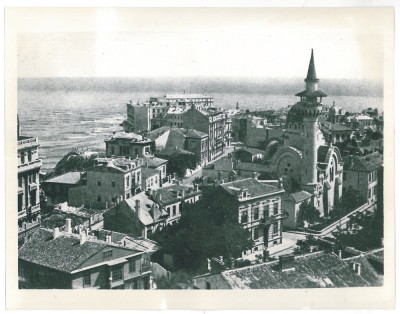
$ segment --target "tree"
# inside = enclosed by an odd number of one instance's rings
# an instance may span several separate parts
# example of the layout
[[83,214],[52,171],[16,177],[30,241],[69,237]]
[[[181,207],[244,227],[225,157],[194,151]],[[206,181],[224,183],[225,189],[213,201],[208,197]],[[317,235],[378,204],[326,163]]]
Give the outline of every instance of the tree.
[[191,169],[192,170],[196,168],[197,164],[195,154],[187,152],[184,152],[176,151],[168,157],[167,170],[169,174],[177,173],[178,177],[181,178],[185,176],[187,169]]
[[220,189],[211,189],[203,191],[203,196],[201,200],[194,204],[184,203],[182,210],[182,215],[179,221],[176,225],[168,227],[161,231],[153,235],[153,239],[159,243],[165,252],[173,256],[175,266],[178,268],[193,271],[200,268],[204,265],[207,258],[224,255],[224,258],[239,257],[244,250],[252,246],[253,243],[250,236],[250,233],[239,224],[236,204],[228,197],[224,197],[221,193]]
[[338,205],[342,207],[340,208],[346,212],[349,212],[359,207],[365,203],[365,197],[363,197],[361,193],[357,190],[351,188],[343,192],[341,200]]
[[300,206],[297,218],[297,222],[300,227],[304,227],[304,222],[310,223],[308,224],[313,224],[319,221],[321,213],[320,212],[313,204],[304,201]]

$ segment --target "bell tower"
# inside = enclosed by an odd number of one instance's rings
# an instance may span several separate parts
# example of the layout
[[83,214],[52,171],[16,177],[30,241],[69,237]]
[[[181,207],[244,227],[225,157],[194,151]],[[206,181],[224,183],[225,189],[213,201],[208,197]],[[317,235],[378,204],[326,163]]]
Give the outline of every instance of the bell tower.
[[304,146],[302,154],[303,168],[302,183],[306,186],[312,187],[317,185],[318,181],[317,172],[318,142],[317,133],[318,135],[318,119],[322,112],[322,97],[326,97],[327,95],[318,89],[318,84],[319,80],[316,75],[313,50],[312,49],[306,80],[305,78],[306,88],[307,89],[295,95],[300,97],[300,110],[303,116],[303,120],[304,130],[303,134],[304,140]]

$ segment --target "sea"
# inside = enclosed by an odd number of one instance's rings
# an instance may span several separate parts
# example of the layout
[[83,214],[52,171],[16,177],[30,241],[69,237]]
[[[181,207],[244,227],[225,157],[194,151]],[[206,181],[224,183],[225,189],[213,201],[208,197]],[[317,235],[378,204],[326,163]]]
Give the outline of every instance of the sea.
[[[137,102],[146,100],[153,96],[160,96],[170,93],[206,93],[214,98],[215,105],[225,109],[234,108],[238,102],[241,109],[255,110],[276,109],[294,104],[298,99],[293,95],[302,90],[302,83],[289,85],[289,88],[261,88],[263,84],[246,81],[241,85],[239,81],[214,82],[203,79],[201,84],[185,83],[180,82],[164,84],[158,80],[146,79],[146,84],[141,88],[140,79],[128,80],[114,78],[98,80],[92,78],[78,79],[64,79],[60,78],[42,79],[29,78],[18,80],[18,112],[21,130],[21,135],[38,137],[40,142],[39,153],[40,157],[43,161],[42,172],[48,172],[52,170],[63,156],[74,149],[101,152],[105,152],[105,145],[104,140],[111,136],[114,131],[122,131],[121,124],[126,117],[126,103],[130,101]],[[345,95],[341,95],[340,88],[336,84],[334,90],[336,95],[326,97],[323,102],[328,105],[334,103],[350,112],[358,112],[369,107],[376,108],[381,112],[383,107],[383,98],[379,92],[372,95],[360,95],[360,89],[355,86],[353,95],[347,88]],[[364,90],[369,90],[369,85],[363,84]],[[239,86],[247,86],[246,88],[236,88]],[[188,88],[182,91],[182,86]]]

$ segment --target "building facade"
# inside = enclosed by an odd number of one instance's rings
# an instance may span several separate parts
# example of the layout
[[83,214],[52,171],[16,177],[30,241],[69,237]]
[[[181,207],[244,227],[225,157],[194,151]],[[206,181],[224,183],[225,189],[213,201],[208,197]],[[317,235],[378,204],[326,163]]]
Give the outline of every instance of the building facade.
[[266,248],[282,243],[282,220],[287,216],[282,206],[282,197],[285,191],[279,183],[278,187],[266,184],[252,178],[232,182],[226,183],[220,185],[221,194],[232,201],[236,204],[238,221],[242,225],[244,229],[249,230],[254,241],[254,245],[251,249],[242,253],[247,254],[258,251],[261,251]]
[[226,114],[221,111],[217,110],[207,110],[203,109],[199,110],[193,106],[183,114],[183,128],[191,128],[198,131],[208,134],[208,160],[209,162],[224,154],[225,148],[229,143],[225,135],[226,121],[227,119]]
[[140,135],[133,133],[127,133],[122,132],[114,134],[109,138],[105,140],[106,146],[106,152],[107,156],[116,156],[136,158],[145,156],[151,154],[151,141],[147,139]]
[[83,205],[88,208],[103,209],[110,207],[140,192],[142,187],[142,180],[141,167],[144,165],[142,159],[136,159],[132,160],[123,158],[97,158],[97,165],[88,169],[86,176],[86,185],[69,189],[68,204],[78,207]]
[[18,244],[21,246],[40,225],[41,214],[40,199],[40,193],[39,174],[42,163],[38,153],[39,143],[38,138],[25,136],[20,136],[20,130],[19,119],[18,121],[17,142],[18,164]]
[[19,287],[25,289],[150,289],[152,268],[149,258],[145,252],[112,243],[112,241],[102,241],[83,232],[80,235],[56,230],[40,229],[25,244],[19,251],[18,261],[19,281]]

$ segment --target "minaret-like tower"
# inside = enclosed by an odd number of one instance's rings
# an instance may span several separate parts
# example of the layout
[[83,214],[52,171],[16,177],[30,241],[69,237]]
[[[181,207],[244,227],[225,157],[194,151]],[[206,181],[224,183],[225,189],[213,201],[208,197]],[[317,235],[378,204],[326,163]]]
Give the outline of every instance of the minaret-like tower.
[[307,89],[295,95],[301,98],[300,104],[300,109],[303,116],[304,132],[303,131],[304,141],[304,146],[302,158],[303,162],[303,174],[302,183],[307,186],[314,186],[318,183],[317,172],[317,165],[318,143],[317,139],[318,123],[318,119],[322,112],[322,97],[326,97],[327,95],[318,89],[318,84],[319,80],[316,75],[313,50],[312,51],[306,79],[305,78],[306,88]]

